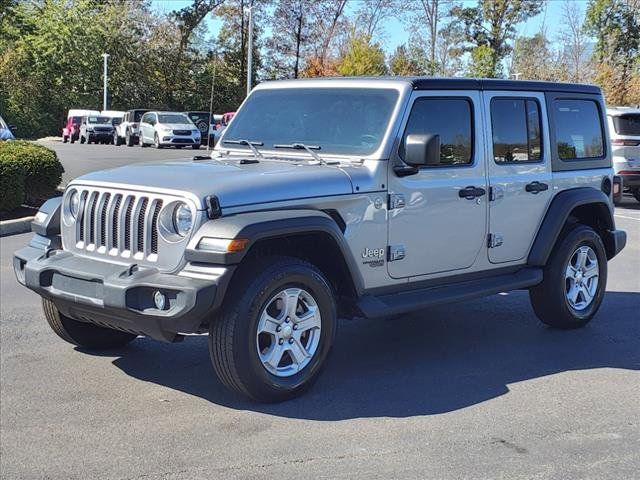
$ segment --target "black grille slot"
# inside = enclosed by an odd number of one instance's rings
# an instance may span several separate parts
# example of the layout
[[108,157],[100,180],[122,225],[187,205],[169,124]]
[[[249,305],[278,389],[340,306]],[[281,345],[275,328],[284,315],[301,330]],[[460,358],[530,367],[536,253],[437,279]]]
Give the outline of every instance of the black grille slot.
[[91,205],[89,213],[90,217],[90,222],[89,243],[94,245],[96,240],[95,237],[95,225],[96,217],[95,219],[97,200],[98,202],[98,194],[94,193],[91,200]]
[[125,245],[124,246],[125,250],[131,250],[131,218],[134,200],[134,198],[130,198],[127,208],[125,216],[125,237],[124,241]]
[[108,205],[111,195],[110,193],[106,193],[104,196],[102,209],[100,219],[101,231],[100,246],[106,246],[106,238],[107,216],[107,211]]
[[84,242],[85,241],[84,234],[84,217],[86,209],[85,200],[86,194],[81,195],[80,210],[78,216],[77,221],[79,225],[79,237],[80,241]]
[[191,135],[191,131],[189,130],[173,130],[173,134],[176,135],[182,135],[187,136]]
[[155,210],[153,214],[151,228],[152,229],[151,234],[151,253],[157,254],[158,250],[158,220],[159,214],[163,203],[161,199],[156,202]]
[[137,229],[137,250],[140,252],[144,252],[145,215],[148,203],[148,199],[144,198],[142,202],[138,216],[137,223],[138,228]]
[[118,194],[115,198],[115,203],[113,211],[112,224],[112,243],[114,248],[118,248],[118,229],[120,208],[122,199],[122,195]]

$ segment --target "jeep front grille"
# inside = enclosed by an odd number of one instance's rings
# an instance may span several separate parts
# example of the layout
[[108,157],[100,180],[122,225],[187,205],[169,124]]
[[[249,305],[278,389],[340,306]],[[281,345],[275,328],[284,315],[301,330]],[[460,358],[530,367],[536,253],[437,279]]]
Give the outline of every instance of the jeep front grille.
[[84,189],[79,191],[81,201],[75,229],[76,234],[75,243],[76,248],[83,250],[112,255],[154,261],[158,252],[158,218],[163,205],[163,200],[147,194],[110,192],[99,190]]

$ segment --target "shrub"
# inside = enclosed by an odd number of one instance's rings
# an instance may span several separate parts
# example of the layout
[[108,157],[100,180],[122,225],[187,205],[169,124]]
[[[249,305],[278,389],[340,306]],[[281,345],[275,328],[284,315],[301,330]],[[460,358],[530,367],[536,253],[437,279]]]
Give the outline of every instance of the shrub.
[[12,210],[20,206],[24,200],[24,173],[19,164],[6,158],[0,152],[0,211],[5,211]]
[[[54,151],[34,143],[21,141],[0,142],[0,162],[3,166],[2,180],[3,192],[2,205],[0,209],[7,210],[14,208],[24,202],[34,203],[49,198],[55,191],[61,181],[64,170]],[[8,196],[6,188],[13,192]],[[19,202],[15,203],[19,196]],[[8,200],[3,199],[6,195]]]

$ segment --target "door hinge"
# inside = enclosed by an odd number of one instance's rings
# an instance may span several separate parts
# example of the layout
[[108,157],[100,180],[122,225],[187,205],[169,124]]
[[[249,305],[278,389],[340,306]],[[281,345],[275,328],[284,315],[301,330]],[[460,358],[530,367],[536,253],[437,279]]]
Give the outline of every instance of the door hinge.
[[389,194],[388,201],[388,209],[390,210],[404,208],[406,204],[405,198],[404,194]]
[[488,237],[488,246],[489,248],[493,248],[501,246],[503,243],[503,236],[500,234],[489,234]]
[[388,261],[390,262],[394,261],[401,260],[405,257],[405,247],[402,245],[393,245],[388,247]]
[[504,191],[503,187],[499,186],[491,186],[489,189],[489,200],[491,201],[495,201],[504,197]]

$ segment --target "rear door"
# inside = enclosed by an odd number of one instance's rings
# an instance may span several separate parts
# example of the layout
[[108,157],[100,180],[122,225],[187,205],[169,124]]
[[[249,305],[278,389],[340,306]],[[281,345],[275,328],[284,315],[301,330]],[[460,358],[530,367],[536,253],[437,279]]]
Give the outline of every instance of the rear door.
[[503,91],[484,91],[484,99],[486,130],[488,134],[489,214],[489,262],[499,263],[525,260],[552,195],[552,178],[545,99],[543,93]]

